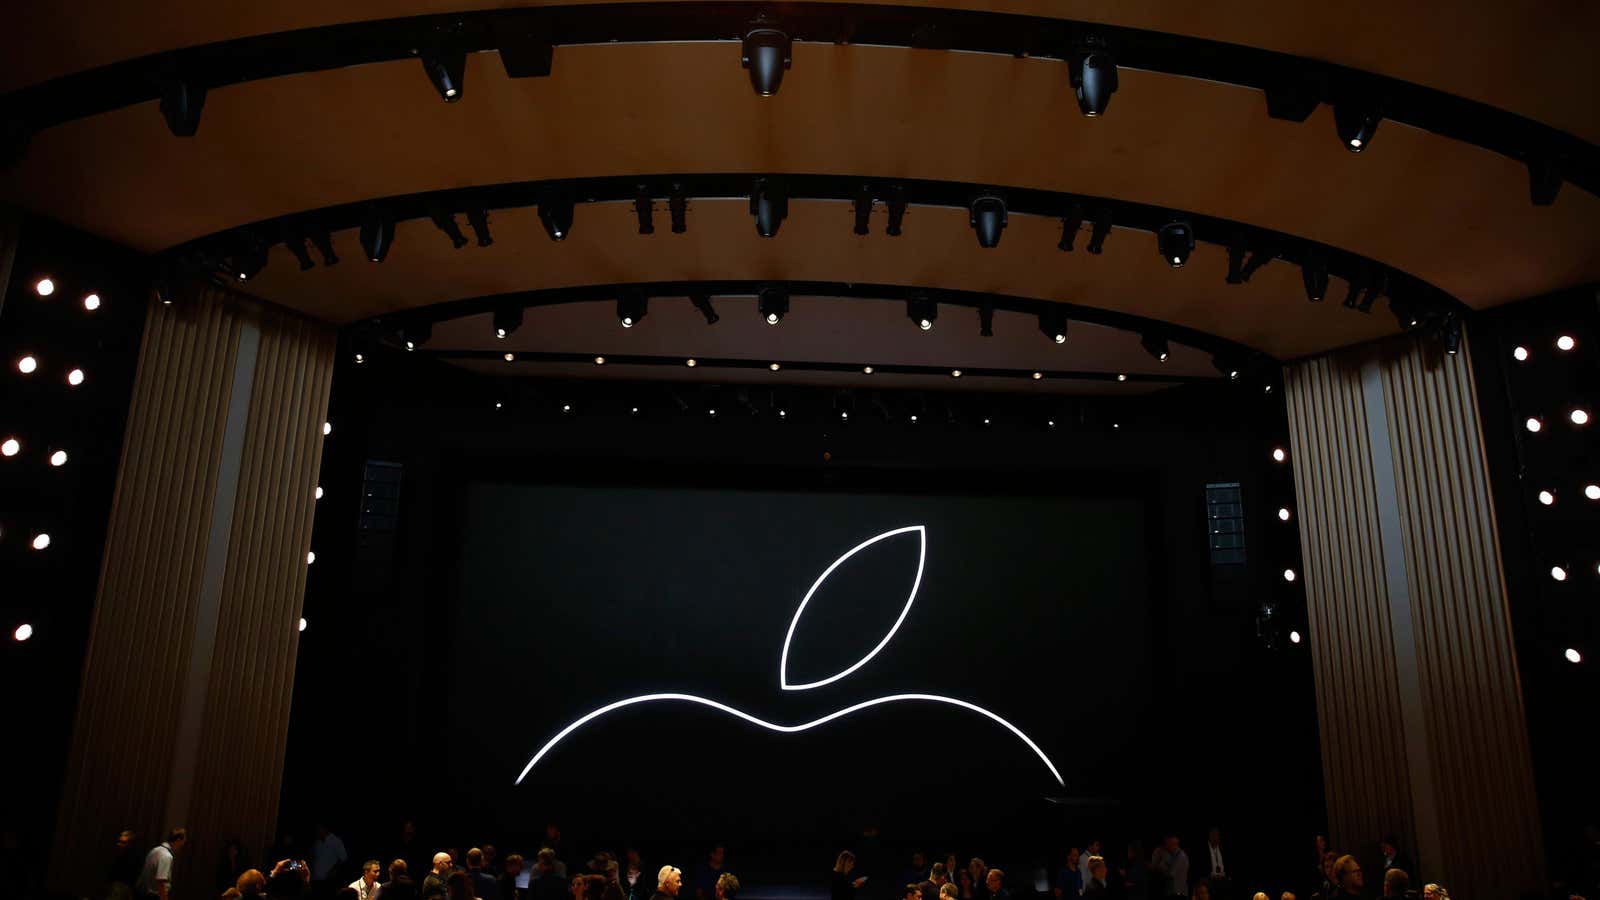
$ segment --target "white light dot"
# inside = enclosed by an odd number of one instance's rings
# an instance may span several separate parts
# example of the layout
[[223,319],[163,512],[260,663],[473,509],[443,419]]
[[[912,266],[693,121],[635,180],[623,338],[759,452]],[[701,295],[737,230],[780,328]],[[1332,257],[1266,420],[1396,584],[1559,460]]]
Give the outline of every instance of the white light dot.
[[303,632],[307,629],[307,620],[301,616],[298,621],[298,631]]
[[50,465],[57,467],[63,466],[68,460],[68,455],[66,451],[58,449],[51,454],[49,458]]
[[1176,266],[1181,264],[1181,258],[1175,255],[1172,259],[1172,265]]
[[497,327],[496,330],[496,335],[497,339],[503,339],[507,336],[507,332],[505,328]]
[[316,557],[314,551],[308,551],[306,558],[306,561],[308,565],[315,563]]
[[1277,514],[1279,519],[1286,522],[1290,520],[1291,516],[1290,510],[1285,507],[1279,509]]
[[914,423],[918,422],[918,416],[913,413],[910,417],[910,422]]
[[984,425],[987,426],[991,424],[991,420],[989,418],[985,418],[982,420]]
[[601,356],[597,356],[593,359],[596,365],[604,365],[606,361],[605,357]]
[[322,429],[322,433],[326,436],[331,435],[331,432],[333,429],[331,422],[325,422]]
[[16,455],[20,452],[20,442],[14,437],[8,438],[2,443],[0,443],[0,453],[7,457],[12,457]]
[[314,492],[314,499],[318,500],[322,499],[324,495],[324,491],[321,485],[316,485]]
[[1562,335],[1557,338],[1556,344],[1557,348],[1563,351],[1569,351],[1575,348],[1576,342],[1574,338],[1569,335]]
[[[14,640],[21,642],[26,641],[33,636],[34,630],[31,624],[23,623],[15,628],[13,634]],[[1569,654],[1575,653],[1569,650]]]
[[873,366],[865,366],[863,369],[863,373],[869,375],[873,373]]
[[507,352],[503,357],[505,361],[510,362],[514,361],[515,358],[513,353]]
[[1299,644],[1302,639],[1300,633],[1296,630],[1290,630],[1289,637],[1292,643]]
[[18,359],[16,365],[18,370],[23,374],[30,374],[37,370],[38,364],[36,358],[31,355],[24,355]]
[[1116,423],[1115,421],[1112,425],[1113,429],[1120,429],[1120,423]]
[[634,324],[634,319],[631,317],[625,316],[621,318],[621,325],[625,328],[631,328]]
[[1066,334],[1057,332],[1053,337],[1055,343],[1060,344],[1064,343],[1066,339]]
[[1573,424],[1580,425],[1586,425],[1589,420],[1589,415],[1587,411],[1578,407],[1570,412],[1569,417]]
[[1581,653],[1576,648],[1567,648],[1564,653],[1565,659],[1571,663],[1576,664],[1581,663],[1583,658]]
[[84,372],[78,368],[74,368],[67,374],[67,381],[69,385],[74,386],[81,385],[85,379]]
[[1543,505],[1548,506],[1553,505],[1556,499],[1554,493],[1548,490],[1540,490],[1537,496],[1538,501]]
[[708,414],[710,417],[714,417],[718,414],[715,408],[708,408]]
[[572,408],[570,404],[563,404],[562,409],[563,412],[570,412]]
[[450,97],[454,97],[457,93],[457,89],[453,88],[447,88],[445,92],[445,96]]
[[1542,421],[1536,417],[1529,417],[1525,422],[1525,429],[1531,433],[1538,433],[1542,428]]
[[51,540],[49,533],[41,533],[34,536],[31,543],[33,549],[42,551],[50,546]]
[[503,403],[500,401],[496,401],[495,406],[496,409],[499,409],[503,407]]
[[636,415],[640,412],[638,407],[633,407],[629,410],[631,414]]
[[95,311],[101,306],[101,299],[98,294],[92,293],[84,297],[83,302],[84,308],[89,311]]
[[781,367],[779,363],[774,362],[769,365],[769,369],[774,372],[779,371]]
[[1514,348],[1512,352],[1514,359],[1520,362],[1528,360],[1529,352],[1526,347],[1519,345]]
[[408,351],[414,351],[416,345],[414,341],[408,339],[405,342],[405,349]]
[[1041,380],[1043,376],[1041,372],[1036,371],[1032,373],[1032,378],[1035,380]]
[[691,358],[686,360],[686,365],[689,367],[695,367],[697,364],[697,359]]
[[1567,571],[1561,566],[1558,565],[1551,567],[1550,574],[1553,580],[1559,581],[1565,581],[1567,577]]
[[766,317],[766,322],[770,325],[776,325],[779,321],[779,316],[775,313],[768,313]]
[[847,411],[841,411],[840,416],[841,420],[848,420],[849,416]]
[[962,374],[961,370],[957,369],[952,371],[952,377],[960,378]]
[[357,352],[354,358],[356,363],[360,364],[364,363],[365,359],[364,354]]
[[46,277],[37,281],[35,285],[35,290],[38,295],[42,297],[47,297],[54,293],[55,289],[55,285],[52,279]]
[[1054,420],[1047,420],[1047,425],[1050,429],[1056,427],[1056,424]]
[[1284,462],[1287,456],[1286,452],[1283,448],[1279,447],[1272,450],[1272,459],[1277,462]]
[[786,411],[781,408],[778,412],[778,416],[781,418],[786,418]]
[[1352,147],[1358,148],[1362,146],[1362,140],[1359,138],[1351,138],[1349,142]]
[[1126,374],[1117,374],[1117,381],[1124,382],[1128,379]]
[[1594,484],[1592,483],[1585,486],[1584,493],[1587,499],[1592,500],[1600,500],[1600,484]]
[[931,330],[932,324],[931,320],[924,318],[918,322],[920,329],[926,331]]
[[1291,569],[1285,569],[1283,573],[1283,577],[1285,581],[1292,582],[1296,580],[1296,573]]

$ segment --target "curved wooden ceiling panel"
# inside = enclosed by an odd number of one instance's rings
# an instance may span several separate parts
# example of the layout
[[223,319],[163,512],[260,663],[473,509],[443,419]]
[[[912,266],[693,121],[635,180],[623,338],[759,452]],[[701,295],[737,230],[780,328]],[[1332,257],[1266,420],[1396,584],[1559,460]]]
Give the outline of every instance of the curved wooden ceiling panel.
[[[1521,166],[1483,150],[1392,124],[1380,130],[1371,150],[1357,157],[1338,146],[1326,107],[1304,124],[1268,119],[1257,91],[1128,70],[1111,114],[1091,121],[1079,115],[1058,62],[982,55],[853,46],[796,45],[796,72],[776,98],[755,98],[725,43],[567,47],[550,78],[510,80],[492,53],[471,56],[463,101],[440,104],[414,63],[376,64],[255,82],[213,91],[198,136],[175,140],[150,103],[75,122],[41,133],[26,161],[5,179],[6,193],[29,207],[142,249],[157,250],[237,225],[311,208],[407,192],[534,179],[674,171],[789,171],[994,182],[1168,205],[1298,235],[1363,254],[1433,283],[1478,307],[1600,278],[1600,198],[1565,190],[1552,208],[1530,207]],[[1290,336],[1280,342],[1290,356],[1319,349]],[[342,307],[307,310],[334,319],[347,318]],[[914,208],[906,229],[920,229],[925,215]],[[970,242],[970,233],[957,223],[950,233]],[[340,294],[338,303],[377,303]]]
[[[984,251],[974,242],[963,210],[932,208],[914,211],[901,237],[853,235],[850,205],[817,201],[795,202],[775,239],[756,236],[743,200],[702,200],[691,205],[687,234],[638,235],[631,206],[618,203],[581,206],[570,236],[560,244],[549,240],[531,211],[492,216],[493,246],[456,249],[427,221],[401,222],[388,260],[378,265],[361,259],[352,233],[334,236],[343,261],[301,273],[283,247],[274,247],[269,267],[249,285],[258,296],[342,323],[463,298],[575,285],[707,279],[784,279],[852,281],[978,291],[1054,300],[1141,315],[1227,338],[1282,358],[1292,358],[1398,331],[1395,320],[1382,308],[1367,316],[1333,302],[1306,303],[1296,267],[1270,263],[1246,285],[1225,285],[1226,253],[1213,245],[1199,245],[1185,269],[1162,266],[1148,234],[1116,231],[1100,256],[1055,250],[1060,224],[1038,217],[1014,216],[998,248]],[[588,312],[610,322],[612,309]],[[950,318],[964,321],[971,311],[953,311]],[[956,327],[976,329],[975,320]]]
[[[1600,59],[1592,51],[1593,36],[1600,31],[1600,6],[1551,0],[1523,3],[1483,3],[1447,6],[1415,0],[1385,4],[1380,11],[1361,4],[1314,3],[1286,4],[1239,0],[1184,5],[1154,0],[1125,0],[1115,5],[1076,0],[942,0],[941,7],[1075,19],[1219,40],[1332,62],[1434,87],[1525,115],[1600,143]],[[481,0],[347,0],[341,3],[290,2],[247,4],[181,0],[161,4],[161,9],[128,0],[95,0],[83,3],[30,6],[28,27],[0,31],[0,93],[86,69],[157,52],[260,34],[373,19],[496,8],[559,4]],[[896,5],[926,5],[917,0],[882,0]],[[752,15],[772,5],[751,2]],[[578,5],[592,0],[569,0],[561,5]]]

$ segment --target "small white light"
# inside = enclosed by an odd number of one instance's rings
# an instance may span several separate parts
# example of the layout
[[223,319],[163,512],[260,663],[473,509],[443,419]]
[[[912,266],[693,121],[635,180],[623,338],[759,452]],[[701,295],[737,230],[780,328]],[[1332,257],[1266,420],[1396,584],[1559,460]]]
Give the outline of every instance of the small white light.
[[1565,659],[1569,662],[1575,664],[1581,663],[1583,658],[1581,653],[1577,650],[1573,648],[1567,648],[1564,653]]
[[503,407],[503,403],[500,401],[496,401],[495,406],[496,409],[499,409]]
[[1066,334],[1057,332],[1054,336],[1054,342],[1058,344],[1064,343],[1066,339]]
[[1600,484],[1594,484],[1592,483],[1585,486],[1584,493],[1587,499],[1592,500],[1600,500]]
[[78,386],[82,384],[85,379],[84,372],[78,368],[71,369],[67,376],[67,381],[70,386]]
[[1127,379],[1127,374],[1117,374],[1117,382],[1125,382]]
[[1513,349],[1512,354],[1515,360],[1521,362],[1526,361],[1529,356],[1529,352],[1525,346],[1518,345]]
[[1542,421],[1536,417],[1529,417],[1525,422],[1525,428],[1531,433],[1538,433],[1542,428]]
[[708,408],[708,415],[714,418],[717,413],[715,408]]
[[1051,428],[1055,428],[1056,424],[1054,420],[1047,420],[1047,427]]
[[1301,643],[1302,638],[1300,634],[1297,630],[1290,630],[1289,637],[1292,643],[1297,644]]
[[409,339],[405,341],[405,349],[408,351],[413,351],[415,348],[415,343]]
[[1283,573],[1283,577],[1285,581],[1292,582],[1296,580],[1296,573],[1291,569],[1285,569]]
[[316,557],[314,551],[308,551],[306,558],[306,561],[308,565],[315,563]]
[[[34,630],[31,624],[23,623],[15,628],[13,634],[14,640],[21,642],[29,640],[33,636]],[[1569,654],[1575,653],[1569,650]]]
[[497,326],[496,331],[496,335],[497,339],[502,339],[506,338],[507,334],[506,329]]
[[1264,392],[1269,394],[1272,392],[1273,388],[1271,384],[1264,385]]
[[304,632],[307,627],[307,620],[301,616],[298,621],[298,632]]
[[918,422],[918,416],[913,413],[910,417],[910,423],[914,423]]
[[363,364],[365,360],[364,355],[358,351],[355,355],[354,360],[357,364]]
[[769,365],[770,371],[776,372],[780,370],[781,367],[779,363],[774,362]]
[[24,355],[18,359],[16,365],[18,370],[23,374],[31,374],[37,370],[38,364],[36,358],[31,355]]
[[20,443],[15,437],[8,438],[2,443],[0,443],[0,454],[11,458],[20,452]]
[[961,370],[957,369],[952,371],[952,377],[960,378],[962,374]]
[[863,369],[863,373],[869,375],[873,373],[873,366],[865,366]]
[[555,230],[553,234],[556,239],[561,239],[564,233],[560,230]]
[[840,416],[841,420],[847,421],[849,417],[847,411],[841,411]]
[[41,533],[34,536],[31,542],[32,549],[42,551],[50,546],[51,540],[49,533]]
[[1589,415],[1586,410],[1579,408],[1575,408],[1570,412],[1569,417],[1572,423],[1579,426],[1586,425],[1589,420]]
[[457,89],[453,88],[447,88],[445,92],[445,97],[454,97],[457,93]]
[[1362,146],[1362,142],[1360,138],[1351,138],[1349,142],[1352,147],[1358,148]]
[[1551,567],[1550,574],[1553,579],[1559,582],[1567,580],[1567,571],[1561,566],[1558,565]]
[[686,365],[691,368],[697,366],[697,362],[695,358],[690,358],[686,360]]
[[1172,257],[1172,264],[1175,266],[1181,265],[1181,258],[1176,256]]
[[570,404],[563,404],[562,409],[563,412],[566,413],[570,412],[572,408]]
[[772,325],[776,325],[779,321],[779,316],[775,313],[767,313],[766,320],[767,324]]
[[316,485],[314,492],[314,499],[319,500],[323,498],[324,494],[323,488],[319,485]]
[[593,359],[596,365],[604,365],[606,361],[604,356],[597,356]]
[[1287,456],[1286,451],[1280,447],[1272,449],[1272,459],[1277,462],[1281,463],[1285,461]]
[[1575,348],[1576,342],[1574,338],[1569,335],[1562,335],[1557,338],[1556,344],[1557,348],[1563,351],[1569,351]]
[[1114,422],[1112,426],[1114,430],[1119,430],[1120,428],[1120,423],[1118,423]]
[[83,300],[83,306],[88,311],[95,311],[101,306],[101,299],[97,293],[92,293],[85,296]]
[[989,418],[985,418],[981,421],[983,421],[983,425],[987,426],[991,424],[991,420]]
[[1041,380],[1043,376],[1041,372],[1036,371],[1032,373],[1032,378],[1035,380]]
[[1289,521],[1291,517],[1291,511],[1286,507],[1279,508],[1277,515],[1280,521]]
[[786,418],[786,411],[781,408],[778,412],[779,418]]
[[322,433],[326,436],[331,435],[331,432],[333,429],[331,422],[325,422],[322,429]]
[[45,277],[36,282],[35,287],[36,294],[41,297],[47,297],[53,294],[55,290],[55,286],[52,279]]
[[632,407],[629,414],[636,415],[639,413],[639,407]]
[[633,318],[629,316],[625,316],[621,318],[621,325],[625,328],[631,328],[635,323]]
[[512,362],[515,358],[513,353],[508,352],[504,354],[504,360],[508,362]]
[[1555,495],[1550,490],[1540,490],[1537,496],[1538,501],[1543,505],[1548,506],[1553,505],[1555,501]]
[[68,455],[66,451],[58,449],[53,452],[49,458],[50,465],[54,467],[59,467],[65,465],[68,460]]
[[921,330],[928,331],[926,330],[931,330],[932,325],[932,321],[926,318],[922,318],[918,323]]

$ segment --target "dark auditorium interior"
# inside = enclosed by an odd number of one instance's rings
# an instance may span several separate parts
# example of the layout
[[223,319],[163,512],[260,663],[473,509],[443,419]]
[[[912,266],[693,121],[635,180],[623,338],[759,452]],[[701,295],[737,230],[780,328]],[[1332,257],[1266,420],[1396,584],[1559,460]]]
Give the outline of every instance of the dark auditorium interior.
[[1045,0],[348,0],[336,3],[89,0],[7,7],[0,48],[0,665],[12,706],[0,827],[0,900],[1354,900],[1600,900],[1600,421],[1600,7],[1553,0],[1459,5]]

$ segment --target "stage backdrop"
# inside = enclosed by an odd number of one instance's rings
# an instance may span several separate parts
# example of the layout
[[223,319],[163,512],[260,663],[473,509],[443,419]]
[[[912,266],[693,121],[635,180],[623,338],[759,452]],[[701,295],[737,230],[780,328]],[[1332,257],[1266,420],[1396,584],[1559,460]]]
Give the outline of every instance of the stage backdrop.
[[[643,840],[655,837],[750,840],[856,834],[875,825],[889,834],[982,832],[1033,827],[1083,803],[1162,777],[1143,768],[1135,748],[1153,700],[1148,674],[1152,637],[1145,502],[1133,497],[824,493],[661,487],[474,483],[461,499],[455,602],[436,651],[447,656],[445,708],[438,710],[447,766],[440,790],[463,799],[473,820],[515,827],[557,818],[571,831]],[[663,700],[619,708],[571,731],[516,783],[536,752],[570,724],[607,704],[654,693],[680,693],[715,701],[777,726],[805,724],[847,707],[901,694],[939,695],[983,708],[1022,732],[963,706],[928,700],[886,702],[797,733],[781,733],[694,702]],[[798,622],[795,611],[822,573],[864,541],[908,527],[849,556],[818,586]],[[802,691],[779,686],[786,639],[789,684],[828,683]]]

